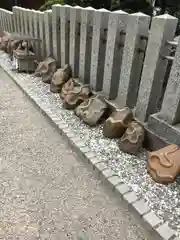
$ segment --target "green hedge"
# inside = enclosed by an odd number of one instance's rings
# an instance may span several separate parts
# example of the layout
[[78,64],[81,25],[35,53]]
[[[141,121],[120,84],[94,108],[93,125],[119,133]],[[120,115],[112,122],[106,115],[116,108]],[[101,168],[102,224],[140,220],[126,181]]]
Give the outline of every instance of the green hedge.
[[45,4],[41,6],[39,10],[42,11],[48,10],[52,8],[52,5],[56,4],[60,4],[63,5],[64,4],[64,0],[50,0],[46,2],[45,3]]

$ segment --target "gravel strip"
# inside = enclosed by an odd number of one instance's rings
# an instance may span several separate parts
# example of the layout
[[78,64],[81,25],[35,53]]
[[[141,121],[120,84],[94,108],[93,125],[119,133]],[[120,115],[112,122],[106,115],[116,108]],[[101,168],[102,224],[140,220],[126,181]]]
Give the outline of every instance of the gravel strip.
[[167,186],[157,184],[148,176],[146,168],[146,152],[143,148],[137,156],[126,154],[120,151],[117,145],[118,141],[104,138],[102,132],[102,126],[91,128],[85,125],[76,117],[72,111],[63,109],[61,100],[58,94],[52,94],[49,90],[49,85],[43,84],[39,78],[35,78],[33,75],[21,74],[14,72],[12,73],[12,65],[7,56],[7,54],[1,52],[0,57],[0,65],[12,74],[24,85],[28,88],[29,91],[32,91],[35,96],[39,97],[39,102],[43,96],[43,101],[45,105],[49,107],[49,111],[56,113],[56,116],[66,124],[71,132],[79,136],[85,143],[87,147],[97,155],[100,160],[107,161],[108,166],[114,170],[118,175],[123,183],[125,183],[136,193],[139,198],[143,198],[149,206],[163,222],[168,222],[169,226],[175,230],[177,235],[180,235],[180,203],[179,199],[180,188],[179,179],[174,183]]

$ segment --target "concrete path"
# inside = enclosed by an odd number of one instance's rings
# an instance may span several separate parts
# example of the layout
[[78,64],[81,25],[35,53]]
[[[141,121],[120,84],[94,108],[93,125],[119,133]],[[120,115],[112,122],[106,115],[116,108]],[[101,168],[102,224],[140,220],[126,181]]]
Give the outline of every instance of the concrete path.
[[[40,112],[36,108],[7,75],[0,68],[0,197],[0,239],[27,239],[58,240],[75,239],[92,240],[135,240],[150,239],[147,234],[136,221],[124,206],[120,200],[99,180],[97,175],[80,159],[76,155],[65,141],[56,130]],[[86,233],[83,237],[83,231]]]

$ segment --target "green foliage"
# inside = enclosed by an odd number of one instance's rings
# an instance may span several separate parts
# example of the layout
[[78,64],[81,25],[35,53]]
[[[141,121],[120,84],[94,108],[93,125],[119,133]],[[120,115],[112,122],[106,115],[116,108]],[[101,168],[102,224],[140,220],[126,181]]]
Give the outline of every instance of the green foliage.
[[64,4],[64,0],[48,0],[50,1],[46,1],[44,5],[41,6],[39,10],[42,11],[48,10],[52,8],[52,5],[56,4],[60,4],[63,5]]

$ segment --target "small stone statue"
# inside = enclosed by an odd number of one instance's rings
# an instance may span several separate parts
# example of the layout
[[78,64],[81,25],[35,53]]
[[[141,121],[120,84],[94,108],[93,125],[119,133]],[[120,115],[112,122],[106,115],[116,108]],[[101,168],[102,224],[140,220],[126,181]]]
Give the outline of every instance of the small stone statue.
[[54,74],[52,79],[51,82],[50,87],[50,91],[54,93],[58,93],[61,92],[61,91],[63,84],[67,82],[70,78],[72,74],[72,73],[71,69],[69,65],[65,65],[65,67],[63,68],[58,69]]
[[133,118],[133,114],[131,110],[127,107],[123,108],[125,109],[116,109],[110,116],[106,121],[104,124],[103,129],[103,133],[105,137],[112,138],[121,138],[125,132],[128,126],[128,124],[132,122]]
[[119,146],[120,150],[121,150],[128,153],[132,154],[136,154],[142,146],[142,144],[144,140],[144,130],[143,126],[139,123],[135,121],[132,121],[129,125],[121,139]]
[[[42,81],[45,83],[46,83],[50,84],[53,76],[56,70],[56,62],[53,58],[49,57],[47,58],[43,61],[39,63],[35,71],[35,76],[40,77],[42,77]],[[37,64],[37,61],[36,62]]]
[[75,79],[71,78],[63,85],[61,93],[60,94],[62,100],[63,98],[64,107],[67,109],[74,109],[85,100],[90,97],[90,90],[89,85],[84,85],[77,80],[79,79]]
[[1,50],[5,51],[6,53],[7,51],[8,43],[10,39],[11,34],[8,32],[4,31],[3,34],[3,35],[0,40],[0,46]]
[[10,54],[11,58],[12,57],[14,49],[15,51],[21,43],[23,41],[19,40],[9,40],[8,42],[7,49],[7,53]]
[[90,126],[94,126],[98,124],[105,114],[108,108],[108,105],[100,95],[93,95],[93,96],[81,103],[75,110],[75,114],[87,124]]
[[179,161],[180,155],[180,147],[176,145],[172,144],[157,151],[148,153],[148,167],[147,165],[148,172],[151,176],[154,181],[158,183],[165,184],[171,183],[175,181],[177,176],[180,172],[180,159]]

